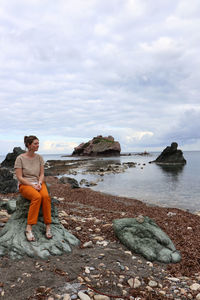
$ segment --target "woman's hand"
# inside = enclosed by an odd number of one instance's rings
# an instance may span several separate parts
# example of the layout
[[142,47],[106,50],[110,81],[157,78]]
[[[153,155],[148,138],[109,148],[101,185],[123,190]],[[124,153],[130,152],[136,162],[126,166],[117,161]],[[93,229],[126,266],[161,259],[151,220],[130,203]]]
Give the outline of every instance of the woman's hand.
[[38,191],[40,191],[42,187],[41,184],[42,183],[37,183],[39,184],[33,184],[33,188],[37,190]]

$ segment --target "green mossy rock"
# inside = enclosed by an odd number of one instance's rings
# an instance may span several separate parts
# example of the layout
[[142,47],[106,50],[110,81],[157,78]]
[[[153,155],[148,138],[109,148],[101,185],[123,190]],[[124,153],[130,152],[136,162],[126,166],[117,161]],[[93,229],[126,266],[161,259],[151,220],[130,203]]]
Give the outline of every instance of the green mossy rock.
[[[51,229],[53,236],[53,238],[49,240],[45,238],[45,227],[41,210],[39,216],[37,224],[33,226],[33,232],[35,236],[36,240],[35,242],[27,242],[25,235],[25,230],[27,222],[27,216],[30,202],[22,197],[20,195],[16,201],[16,209],[13,213],[3,229],[0,232],[0,256],[7,255],[13,259],[21,259],[26,255],[30,257],[38,257],[43,259],[47,259],[51,255],[60,255],[71,252],[73,247],[79,245],[79,240],[74,236],[67,231],[59,221],[58,216],[57,210],[54,204],[54,201],[52,201],[52,211],[51,209],[52,219]],[[12,207],[14,205],[12,199]]]
[[136,218],[131,218],[117,219],[113,221],[113,228],[116,235],[119,239],[127,248],[136,253],[141,255],[150,261],[157,261],[167,263],[176,263],[181,260],[181,256],[170,239],[157,225],[153,220],[148,217],[141,216]]

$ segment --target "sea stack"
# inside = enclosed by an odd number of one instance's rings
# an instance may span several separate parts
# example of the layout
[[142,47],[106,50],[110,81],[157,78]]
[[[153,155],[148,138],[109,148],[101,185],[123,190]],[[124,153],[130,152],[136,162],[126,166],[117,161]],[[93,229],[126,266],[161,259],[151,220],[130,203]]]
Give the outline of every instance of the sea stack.
[[178,144],[176,142],[172,142],[174,143],[171,143],[171,146],[167,146],[162,152],[156,159],[156,160],[152,162],[154,162],[160,164],[186,164],[186,161],[184,157],[183,158],[183,153],[180,149],[176,149],[178,148]]
[[75,147],[73,152],[72,155],[75,156],[119,156],[121,151],[121,147],[119,142],[114,140],[113,136],[104,137],[101,135],[97,135],[99,136],[95,137],[91,140],[85,143],[81,143],[79,146]]

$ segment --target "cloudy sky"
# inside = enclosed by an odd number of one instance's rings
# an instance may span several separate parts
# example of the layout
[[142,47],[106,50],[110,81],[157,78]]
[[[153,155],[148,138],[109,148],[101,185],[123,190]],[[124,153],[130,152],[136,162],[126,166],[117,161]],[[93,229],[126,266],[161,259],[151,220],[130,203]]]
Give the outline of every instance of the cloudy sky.
[[182,150],[200,150],[200,0],[194,0],[44,0],[0,0],[0,154],[11,152],[14,146],[23,146],[23,136],[33,134],[40,138],[40,153],[71,153],[75,146],[100,134],[106,136],[111,135],[120,142],[122,151],[146,151],[161,150],[175,140]]

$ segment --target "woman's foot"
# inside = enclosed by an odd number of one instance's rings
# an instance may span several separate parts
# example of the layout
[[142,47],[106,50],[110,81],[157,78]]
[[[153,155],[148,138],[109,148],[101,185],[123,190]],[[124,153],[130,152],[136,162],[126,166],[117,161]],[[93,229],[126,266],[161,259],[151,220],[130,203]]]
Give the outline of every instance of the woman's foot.
[[32,230],[27,230],[26,229],[25,234],[27,241],[31,242],[35,241],[35,238],[33,234]]
[[46,234],[45,235],[47,239],[52,239],[52,237],[53,237],[51,232],[50,225],[47,225],[46,228]]

